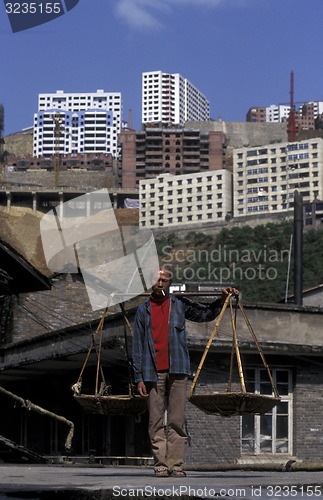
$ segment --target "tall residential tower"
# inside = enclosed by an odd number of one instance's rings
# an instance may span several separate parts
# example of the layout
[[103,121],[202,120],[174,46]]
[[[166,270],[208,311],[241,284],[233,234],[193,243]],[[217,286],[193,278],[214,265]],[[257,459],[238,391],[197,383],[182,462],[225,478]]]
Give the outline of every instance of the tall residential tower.
[[142,75],[142,123],[171,123],[183,125],[187,120],[206,121],[210,119],[210,106],[208,101],[202,93],[186,79],[179,74],[169,74],[158,71],[152,72],[144,72]]

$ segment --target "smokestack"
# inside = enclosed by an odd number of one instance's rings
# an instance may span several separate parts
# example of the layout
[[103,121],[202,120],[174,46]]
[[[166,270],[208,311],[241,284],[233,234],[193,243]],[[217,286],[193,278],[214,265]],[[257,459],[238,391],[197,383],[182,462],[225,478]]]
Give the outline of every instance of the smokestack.
[[287,126],[288,140],[290,142],[295,142],[297,138],[297,129],[295,113],[294,100],[294,73],[295,72],[291,71],[290,76],[290,110],[288,118]]
[[294,261],[294,303],[297,305],[302,305],[303,299],[303,199],[301,194],[296,190],[294,193]]
[[132,109],[129,109],[128,127],[131,131],[132,129]]

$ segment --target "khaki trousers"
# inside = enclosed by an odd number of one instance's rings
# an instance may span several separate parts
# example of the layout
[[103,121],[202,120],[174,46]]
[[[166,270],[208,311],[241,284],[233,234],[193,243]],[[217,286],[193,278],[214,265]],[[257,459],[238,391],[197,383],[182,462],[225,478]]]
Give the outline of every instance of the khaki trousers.
[[164,466],[170,471],[174,469],[179,470],[183,467],[187,437],[184,427],[185,423],[185,408],[187,397],[187,376],[183,375],[174,375],[164,372],[158,372],[158,383],[146,383],[149,394],[148,400],[149,422],[149,426],[148,430],[154,459],[154,467]]

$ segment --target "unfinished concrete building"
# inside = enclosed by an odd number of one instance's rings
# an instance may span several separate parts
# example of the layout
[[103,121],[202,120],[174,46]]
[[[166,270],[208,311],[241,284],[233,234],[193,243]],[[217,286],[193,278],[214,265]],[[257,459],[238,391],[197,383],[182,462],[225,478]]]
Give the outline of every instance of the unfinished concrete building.
[[141,131],[128,130],[122,132],[120,136],[122,172],[122,187],[127,188],[139,187],[139,181],[148,178],[154,178],[163,173],[178,175],[217,170],[225,168],[225,156],[227,140],[224,133],[210,130],[202,132],[199,128],[193,129],[188,129],[184,127],[163,127],[155,124],[150,126],[145,126]]

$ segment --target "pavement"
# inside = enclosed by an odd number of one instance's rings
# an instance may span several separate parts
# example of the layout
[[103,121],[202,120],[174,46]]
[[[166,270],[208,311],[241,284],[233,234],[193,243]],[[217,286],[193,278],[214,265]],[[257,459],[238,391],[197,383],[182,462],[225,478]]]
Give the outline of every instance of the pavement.
[[141,500],[149,498],[155,499],[201,499],[220,498],[237,500],[276,499],[312,499],[323,498],[323,470],[299,470],[293,471],[269,470],[250,470],[200,471],[196,470],[188,471],[186,478],[154,478],[152,467],[129,467],[57,465],[22,465],[0,464],[0,500],[19,500],[23,499],[36,500],[109,500],[133,498]]

